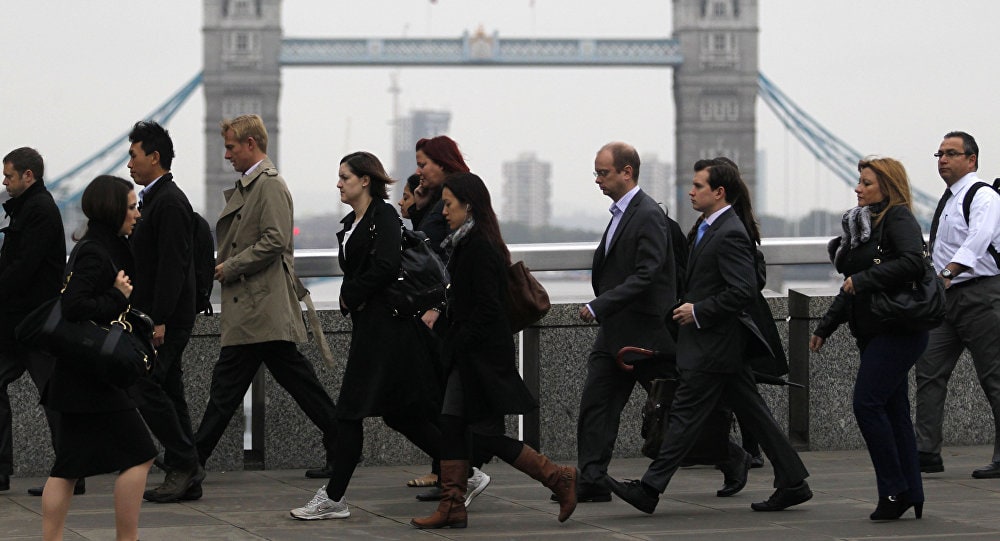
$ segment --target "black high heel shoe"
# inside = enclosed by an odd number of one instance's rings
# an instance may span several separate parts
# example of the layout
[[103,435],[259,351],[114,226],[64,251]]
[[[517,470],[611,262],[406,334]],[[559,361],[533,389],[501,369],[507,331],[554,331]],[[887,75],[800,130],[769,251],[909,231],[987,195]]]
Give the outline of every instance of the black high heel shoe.
[[880,497],[878,503],[876,510],[870,515],[870,519],[874,521],[898,520],[910,507],[914,508],[915,517],[918,519],[922,518],[922,514],[923,502],[912,502],[904,494],[896,496]]

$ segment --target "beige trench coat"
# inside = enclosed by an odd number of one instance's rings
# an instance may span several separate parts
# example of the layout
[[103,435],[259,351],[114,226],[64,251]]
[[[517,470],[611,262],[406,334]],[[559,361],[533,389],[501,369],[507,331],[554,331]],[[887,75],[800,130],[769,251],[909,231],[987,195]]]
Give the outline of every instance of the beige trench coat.
[[216,228],[218,252],[217,263],[222,263],[224,280],[221,290],[221,346],[227,346],[279,341],[305,342],[307,336],[296,289],[293,253],[293,202],[286,184],[269,158],[265,158],[249,175],[244,175],[233,189],[224,192],[227,203],[220,215]]

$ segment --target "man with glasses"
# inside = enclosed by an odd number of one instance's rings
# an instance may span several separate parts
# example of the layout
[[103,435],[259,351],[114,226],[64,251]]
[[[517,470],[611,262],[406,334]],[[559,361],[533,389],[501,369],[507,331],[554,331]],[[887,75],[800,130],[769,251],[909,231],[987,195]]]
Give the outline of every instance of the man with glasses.
[[649,392],[652,379],[669,377],[663,360],[651,359],[638,362],[632,372],[621,371],[616,364],[616,354],[623,346],[636,346],[662,352],[673,352],[674,345],[666,327],[666,318],[676,298],[675,267],[663,210],[637,186],[640,162],[636,149],[624,143],[615,142],[602,146],[595,159],[596,185],[614,202],[610,208],[612,218],[594,256],[592,270],[592,285],[596,298],[579,308],[582,321],[599,323],[598,333],[589,356],[587,375],[581,398],[577,432],[579,474],[577,488],[578,502],[610,502],[610,492],[603,484],[617,436],[621,414],[637,381]]
[[995,437],[1000,431],[1000,335],[1000,278],[995,246],[1000,245],[1000,196],[978,177],[978,146],[974,138],[965,132],[955,131],[946,134],[936,154],[938,171],[947,188],[936,209],[930,232],[930,247],[934,265],[947,287],[947,315],[945,321],[930,333],[929,346],[916,364],[917,398],[916,432],[921,471],[925,473],[942,472],[944,468],[941,456],[943,414],[948,381],[963,350],[969,349],[981,385],[991,406],[995,426],[993,455],[990,464],[973,472],[973,478],[1000,478],[1000,444]]

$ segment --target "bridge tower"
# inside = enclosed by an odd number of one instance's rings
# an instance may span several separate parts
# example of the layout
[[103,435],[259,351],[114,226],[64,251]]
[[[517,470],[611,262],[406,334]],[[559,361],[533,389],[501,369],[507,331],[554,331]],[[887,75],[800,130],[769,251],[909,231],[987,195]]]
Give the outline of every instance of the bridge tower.
[[757,0],[673,0],[673,37],[679,41],[684,62],[674,68],[674,94],[676,114],[676,151],[678,220],[685,229],[693,224],[696,214],[690,207],[688,193],[693,172],[692,167],[696,160],[724,155],[733,159],[739,166],[753,198],[756,184],[756,126],[755,103],[757,95],[759,13]]
[[220,120],[244,114],[257,114],[261,116],[268,130],[269,139],[267,154],[277,165],[279,136],[278,109],[281,88],[280,57],[282,35],[281,24],[281,0],[204,0],[204,24],[203,29],[205,117],[205,217],[213,226],[224,205],[223,190],[233,187],[239,176],[224,158],[224,148],[219,126]]

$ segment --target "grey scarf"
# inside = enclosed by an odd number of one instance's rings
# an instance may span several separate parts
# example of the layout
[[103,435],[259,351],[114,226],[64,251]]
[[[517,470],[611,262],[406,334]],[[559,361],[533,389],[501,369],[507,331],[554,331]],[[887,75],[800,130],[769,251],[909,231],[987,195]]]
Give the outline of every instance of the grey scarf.
[[466,221],[457,229],[450,234],[442,241],[441,246],[447,254],[449,260],[450,260],[455,248],[458,244],[471,230],[476,223],[470,214]]

